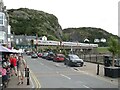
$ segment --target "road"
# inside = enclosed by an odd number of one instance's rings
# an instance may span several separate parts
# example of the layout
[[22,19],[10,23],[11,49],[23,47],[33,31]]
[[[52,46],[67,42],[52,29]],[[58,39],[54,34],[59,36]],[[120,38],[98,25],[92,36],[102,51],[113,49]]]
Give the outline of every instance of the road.
[[87,74],[80,72],[77,71],[74,67],[70,67],[66,66],[62,63],[59,63],[43,59],[41,58],[33,59],[32,60],[30,56],[24,56],[24,58],[25,58],[30,69],[34,74],[38,81],[39,81],[41,89],[42,88],[86,88],[92,90],[94,90],[94,88],[118,88],[118,85],[112,83],[100,78],[92,76],[92,75]]

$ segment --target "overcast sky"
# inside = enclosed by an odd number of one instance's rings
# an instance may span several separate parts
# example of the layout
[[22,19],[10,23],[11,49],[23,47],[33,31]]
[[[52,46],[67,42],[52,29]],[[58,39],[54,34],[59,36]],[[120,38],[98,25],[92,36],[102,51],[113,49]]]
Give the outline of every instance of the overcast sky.
[[57,17],[58,17],[58,20],[63,29],[65,28],[72,27],[92,27],[101,28],[115,35],[118,35],[118,1],[120,1],[120,0],[2,0],[4,1],[4,5],[7,6],[7,9],[11,9],[22,8],[29,8],[43,11],[48,13],[53,14]]

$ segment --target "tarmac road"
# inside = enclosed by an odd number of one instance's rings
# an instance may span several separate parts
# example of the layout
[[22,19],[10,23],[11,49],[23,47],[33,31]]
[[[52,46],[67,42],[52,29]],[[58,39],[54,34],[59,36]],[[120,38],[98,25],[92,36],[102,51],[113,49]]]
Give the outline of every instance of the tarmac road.
[[[118,84],[116,83],[110,82],[109,80],[103,79],[98,76],[92,75],[88,73],[87,74],[80,70],[80,68],[83,68],[81,67],[69,67],[63,64],[64,63],[59,63],[47,60],[41,58],[37,58],[33,59],[29,56],[24,56],[30,69],[33,73],[37,79],[39,84],[40,88],[85,88],[89,90],[94,90],[96,88],[116,88],[116,89],[118,88]],[[79,68],[79,70],[77,69]]]

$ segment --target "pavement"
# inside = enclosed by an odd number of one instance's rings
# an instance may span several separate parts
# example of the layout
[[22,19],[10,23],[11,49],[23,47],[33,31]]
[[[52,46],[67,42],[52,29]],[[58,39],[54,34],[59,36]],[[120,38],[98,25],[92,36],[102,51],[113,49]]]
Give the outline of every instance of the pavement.
[[10,90],[15,89],[24,89],[22,88],[27,89],[32,89],[36,88],[36,84],[34,80],[34,78],[31,74],[30,72],[30,78],[28,80],[26,76],[25,79],[24,77],[23,84],[17,85],[18,83],[18,77],[14,75],[12,76],[11,77],[11,78],[6,89],[12,89]]
[[99,65],[99,75],[97,75],[97,64],[88,62],[85,62],[83,67],[74,67],[75,70],[79,72],[81,72],[92,76],[106,80],[106,81],[114,83],[118,85],[119,83],[120,85],[120,78],[114,78],[108,77],[104,75],[104,65]]

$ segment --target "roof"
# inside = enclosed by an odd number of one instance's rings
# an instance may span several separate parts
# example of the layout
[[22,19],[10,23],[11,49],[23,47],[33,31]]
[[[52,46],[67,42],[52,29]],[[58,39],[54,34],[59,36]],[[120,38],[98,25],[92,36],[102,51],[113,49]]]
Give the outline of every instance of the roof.
[[62,54],[57,54],[57,56],[65,56]]

